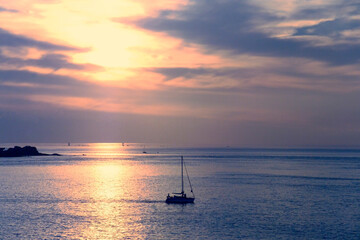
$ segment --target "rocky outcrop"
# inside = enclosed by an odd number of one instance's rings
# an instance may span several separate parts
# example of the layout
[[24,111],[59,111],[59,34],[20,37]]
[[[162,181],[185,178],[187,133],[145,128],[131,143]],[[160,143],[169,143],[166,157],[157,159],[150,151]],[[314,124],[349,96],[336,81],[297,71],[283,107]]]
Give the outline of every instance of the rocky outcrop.
[[57,153],[51,154],[46,154],[38,152],[37,148],[36,147],[28,146],[22,147],[16,146],[13,148],[4,149],[6,148],[0,148],[0,157],[14,157],[33,156],[47,156],[51,155],[56,156],[60,156],[60,154],[55,154]]

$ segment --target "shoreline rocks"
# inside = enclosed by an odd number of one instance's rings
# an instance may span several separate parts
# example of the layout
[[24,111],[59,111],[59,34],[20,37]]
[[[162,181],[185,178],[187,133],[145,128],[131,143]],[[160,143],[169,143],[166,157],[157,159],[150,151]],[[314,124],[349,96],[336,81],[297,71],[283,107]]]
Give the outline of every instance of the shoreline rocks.
[[4,148],[0,148],[0,157],[15,157],[34,156],[61,156],[61,155],[56,153],[52,154],[48,154],[42,153],[39,152],[36,147],[30,146],[21,147],[17,146],[12,147],[14,148],[7,148],[9,149]]

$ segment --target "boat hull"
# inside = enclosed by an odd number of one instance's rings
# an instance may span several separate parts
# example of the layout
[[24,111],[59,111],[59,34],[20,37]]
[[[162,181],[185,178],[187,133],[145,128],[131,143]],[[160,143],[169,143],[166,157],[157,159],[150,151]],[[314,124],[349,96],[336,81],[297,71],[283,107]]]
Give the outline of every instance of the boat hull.
[[167,197],[166,202],[167,203],[184,204],[190,203],[194,203],[195,198],[182,197],[176,196],[169,196],[171,197]]

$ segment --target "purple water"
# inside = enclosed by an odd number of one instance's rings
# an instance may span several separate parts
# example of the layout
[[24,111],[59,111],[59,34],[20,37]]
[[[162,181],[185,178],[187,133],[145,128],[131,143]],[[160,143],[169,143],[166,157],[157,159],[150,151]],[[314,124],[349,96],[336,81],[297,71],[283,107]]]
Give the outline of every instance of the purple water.
[[[111,144],[73,144],[69,147],[65,144],[35,144],[40,152],[51,153],[57,152],[64,156],[48,156],[13,158],[0,158],[0,233],[1,239],[206,239],[360,239],[360,150],[272,149],[202,148],[179,148],[147,144],[146,148],[147,154],[143,154],[143,144]],[[180,155],[184,156],[196,197],[195,204],[181,205],[171,205],[164,202],[168,193],[181,191],[180,168]],[[185,191],[190,193],[186,180]]]

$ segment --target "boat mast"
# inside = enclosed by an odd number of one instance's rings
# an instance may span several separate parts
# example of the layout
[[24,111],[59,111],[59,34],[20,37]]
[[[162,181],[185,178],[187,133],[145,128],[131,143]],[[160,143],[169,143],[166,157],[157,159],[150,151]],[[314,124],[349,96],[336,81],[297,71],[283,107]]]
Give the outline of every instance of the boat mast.
[[184,189],[183,174],[183,156],[181,156],[181,175],[182,185],[182,189],[181,193],[184,194]]
[[187,169],[186,164],[183,162],[184,167],[186,172],[190,187],[192,193],[194,198],[195,198],[195,195],[193,191],[192,186],[189,175]]

